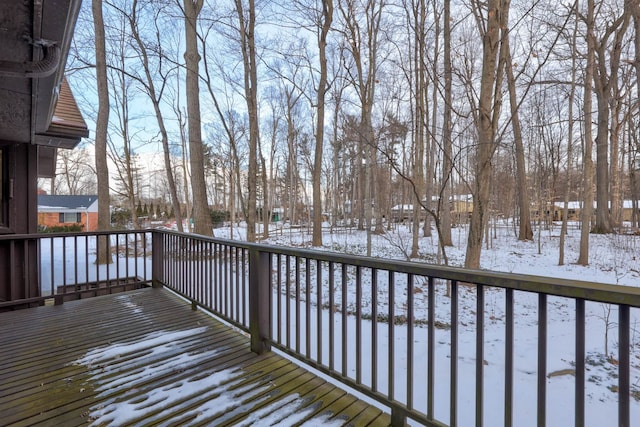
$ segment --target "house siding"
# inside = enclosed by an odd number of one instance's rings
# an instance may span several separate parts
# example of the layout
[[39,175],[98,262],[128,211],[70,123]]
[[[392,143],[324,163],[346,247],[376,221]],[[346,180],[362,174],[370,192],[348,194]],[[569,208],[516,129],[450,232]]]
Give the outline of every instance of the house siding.
[[[61,212],[40,212],[38,215],[38,226],[48,227],[70,225],[74,223],[62,223],[59,221]],[[81,223],[83,226],[83,231],[98,231],[98,214],[95,212],[80,212],[81,216]],[[87,224],[87,217],[88,219],[88,227]],[[66,211],[67,213],[70,211]]]

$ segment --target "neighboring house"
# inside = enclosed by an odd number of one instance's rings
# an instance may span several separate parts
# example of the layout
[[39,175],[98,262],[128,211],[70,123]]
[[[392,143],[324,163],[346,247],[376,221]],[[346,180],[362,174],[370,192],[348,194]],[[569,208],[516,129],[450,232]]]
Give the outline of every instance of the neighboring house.
[[[467,223],[473,210],[473,200],[472,195],[468,194],[464,195],[455,195],[450,198],[450,203],[449,203],[452,220],[456,223]],[[393,222],[397,222],[411,219],[413,215],[413,204],[404,204],[402,205],[397,205],[391,208],[391,214]],[[432,202],[431,209],[437,209],[438,196],[432,196]],[[422,208],[420,217],[423,219],[427,212]]]
[[[581,219],[581,213],[583,202],[581,201],[570,201],[568,204],[568,220],[571,221],[576,220],[576,221]],[[633,213],[634,205],[632,200],[623,200],[623,203],[621,213],[622,217],[621,220],[627,222],[633,221],[634,219]],[[554,208],[554,221],[561,221],[564,204],[564,202],[556,202]],[[597,208],[597,204],[594,200],[593,209],[593,213],[594,215]],[[640,217],[640,209],[636,209],[636,215]],[[638,200],[635,205],[640,207],[640,200]],[[611,206],[610,201],[608,206]]]
[[[568,201],[567,221],[578,221],[581,219],[583,203],[582,201]],[[564,202],[555,202],[554,206],[553,221],[563,221]]]
[[98,228],[98,195],[38,195],[38,225],[43,227],[62,226],[66,226],[80,223],[83,227],[82,231],[96,231]]
[[634,210],[634,205],[633,200],[623,200],[622,217],[622,221],[630,222],[631,221],[637,220],[637,218],[640,218],[640,200],[637,201],[635,205],[636,211],[636,217],[633,216]]
[[396,205],[391,208],[391,218],[393,222],[399,222],[411,219],[413,215],[413,204],[403,204],[401,205]]
[[458,195],[453,195],[450,200],[451,211],[452,221],[457,224],[468,223],[470,219],[473,212],[473,207],[474,207],[472,194],[462,194]]

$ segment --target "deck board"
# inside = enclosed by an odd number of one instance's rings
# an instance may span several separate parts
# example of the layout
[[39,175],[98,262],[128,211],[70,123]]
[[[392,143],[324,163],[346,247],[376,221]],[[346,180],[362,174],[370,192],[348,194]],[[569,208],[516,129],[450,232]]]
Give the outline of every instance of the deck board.
[[158,289],[141,289],[135,291],[68,302],[59,306],[44,306],[0,314],[0,423],[19,426],[34,425],[137,425],[142,426],[169,425],[319,425],[329,420],[334,425],[389,425],[389,416],[277,354],[256,355],[250,351],[248,337],[196,310],[169,291]]

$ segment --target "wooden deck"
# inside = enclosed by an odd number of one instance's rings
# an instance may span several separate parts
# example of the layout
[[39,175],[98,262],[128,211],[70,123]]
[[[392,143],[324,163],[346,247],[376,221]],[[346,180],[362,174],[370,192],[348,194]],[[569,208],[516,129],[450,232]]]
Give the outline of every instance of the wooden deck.
[[59,306],[45,306],[0,314],[0,425],[53,425],[58,426],[89,425],[257,425],[319,425],[388,426],[390,421],[389,415],[369,405],[274,353],[258,356],[250,351],[248,338],[199,311],[192,311],[190,305],[166,290],[148,288],[119,294],[68,302]]

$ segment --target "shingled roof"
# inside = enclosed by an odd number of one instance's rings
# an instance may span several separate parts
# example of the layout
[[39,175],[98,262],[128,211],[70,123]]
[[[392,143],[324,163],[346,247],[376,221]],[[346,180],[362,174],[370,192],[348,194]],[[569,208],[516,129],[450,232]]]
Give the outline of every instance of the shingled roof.
[[54,208],[71,209],[75,210],[80,209],[86,209],[99,199],[97,195],[38,195],[38,204],[39,208]]
[[49,126],[45,133],[38,133],[34,135],[34,142],[39,145],[60,148],[73,148],[80,142],[81,138],[89,136],[89,132],[86,124],[82,116],[66,79],[67,78],[63,78]]
[[47,131],[47,134],[60,134],[70,136],[88,137],[89,133],[86,123],[83,118],[65,76],[64,76],[60,89],[51,124]]

